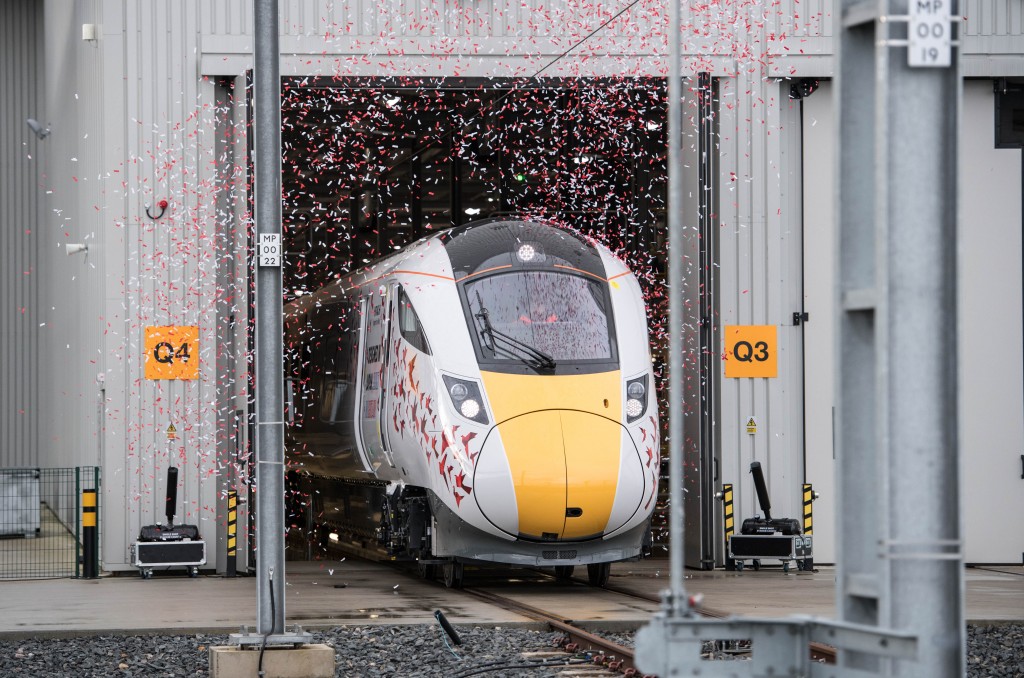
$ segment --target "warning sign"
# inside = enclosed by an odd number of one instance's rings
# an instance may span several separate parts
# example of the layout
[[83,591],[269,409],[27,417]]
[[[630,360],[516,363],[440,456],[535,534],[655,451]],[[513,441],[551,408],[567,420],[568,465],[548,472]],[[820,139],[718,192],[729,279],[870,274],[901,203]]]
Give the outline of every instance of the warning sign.
[[757,423],[755,417],[749,417],[746,422],[746,432],[751,435],[757,434]]
[[183,380],[196,380],[199,374],[198,326],[147,326],[145,330],[144,347],[145,379],[150,380],[176,379]]
[[166,433],[168,441],[173,441],[177,439],[176,429],[172,423],[167,427]]
[[746,378],[755,377],[772,378],[777,377],[777,328],[773,325],[739,326],[725,326],[724,335],[725,357],[725,378]]

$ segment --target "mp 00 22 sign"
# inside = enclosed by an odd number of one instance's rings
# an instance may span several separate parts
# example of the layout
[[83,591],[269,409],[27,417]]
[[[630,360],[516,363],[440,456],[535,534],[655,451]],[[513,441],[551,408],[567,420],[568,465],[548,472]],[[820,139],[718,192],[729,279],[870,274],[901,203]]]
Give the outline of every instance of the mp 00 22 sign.
[[183,380],[196,380],[199,374],[198,326],[146,326],[145,331],[144,349],[145,379],[150,380],[176,379]]
[[756,326],[725,326],[724,331],[725,359],[725,377],[730,378],[777,378],[777,328],[773,325],[758,325]]

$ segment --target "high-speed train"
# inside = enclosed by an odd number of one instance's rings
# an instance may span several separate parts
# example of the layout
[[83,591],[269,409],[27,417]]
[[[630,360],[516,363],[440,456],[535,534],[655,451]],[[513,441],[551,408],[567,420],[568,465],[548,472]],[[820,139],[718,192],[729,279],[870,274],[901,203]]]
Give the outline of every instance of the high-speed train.
[[480,561],[528,566],[551,566],[561,578],[571,575],[573,566],[586,564],[592,584],[606,583],[611,562],[640,557],[651,544],[650,523],[658,492],[659,426],[644,301],[636,277],[609,249],[561,228],[529,220],[502,219],[479,222],[430,235],[395,254],[288,305],[285,312],[289,422],[287,437],[290,479],[311,497],[312,522],[376,537],[394,558],[417,559],[425,576],[442,570],[447,586],[461,586],[465,564]]

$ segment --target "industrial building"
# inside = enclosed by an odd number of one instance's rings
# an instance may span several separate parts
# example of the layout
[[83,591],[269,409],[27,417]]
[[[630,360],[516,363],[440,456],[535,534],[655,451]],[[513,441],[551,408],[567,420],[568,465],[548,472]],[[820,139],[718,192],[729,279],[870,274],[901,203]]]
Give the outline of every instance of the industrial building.
[[[209,567],[224,570],[227,490],[239,491],[241,539],[246,542],[250,457],[251,89],[253,16],[247,0],[199,1],[9,0],[0,6],[4,102],[0,103],[0,211],[1,219],[0,468],[100,466],[103,565],[107,571],[132,570],[128,551],[141,526],[162,519],[166,468],[181,468],[181,521],[198,524],[210,544]],[[469,3],[286,0],[281,3],[286,248],[293,296],[425,232],[521,209],[569,220],[650,267],[652,288],[665,262],[664,80],[667,55],[663,2],[484,1]],[[737,518],[758,512],[747,469],[755,459],[764,466],[777,515],[802,516],[804,483],[813,485],[815,561],[836,562],[834,432],[836,225],[835,7],[830,0],[725,2],[684,13],[688,124],[684,183],[693,246],[687,249],[687,385],[685,417],[687,565],[708,568],[724,563],[720,487],[734,483]],[[1024,533],[1004,526],[1024,513],[1024,334],[1022,266],[1024,192],[1024,9],[1015,0],[968,0],[960,6],[963,91],[960,143],[959,319],[946,333],[919,341],[958,347],[964,558],[967,563],[1019,563],[1024,556]],[[765,327],[766,371],[733,375],[731,336]],[[198,357],[187,373],[152,373],[160,341]],[[571,177],[574,191],[544,192],[547,179]],[[480,117],[492,135],[486,142],[465,133]],[[566,167],[546,166],[549,148],[563,149]],[[577,176],[572,171],[589,162],[597,170]],[[242,548],[239,568],[253,563]]]

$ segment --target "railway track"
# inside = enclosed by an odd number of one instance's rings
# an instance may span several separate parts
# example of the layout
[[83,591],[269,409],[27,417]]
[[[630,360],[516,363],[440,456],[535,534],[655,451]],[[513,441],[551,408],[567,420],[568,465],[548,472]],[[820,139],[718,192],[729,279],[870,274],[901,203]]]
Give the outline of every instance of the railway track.
[[[635,664],[633,649],[622,645],[580,627],[565,615],[540,608],[510,597],[479,588],[464,588],[461,592],[493,605],[513,611],[534,620],[548,624],[554,630],[566,635],[562,648],[569,652],[591,652],[595,665],[630,675],[641,675]],[[808,650],[812,660],[832,664],[836,663],[836,649],[823,643],[811,642]],[[653,603],[661,604],[660,598],[613,585],[605,585],[602,590],[622,596]],[[733,615],[726,612],[709,608],[699,608],[698,613],[706,618],[725,619]],[[586,580],[573,578],[569,582],[593,588]],[[741,655],[750,651],[741,648],[730,650],[733,655]],[[548,572],[536,570],[537,574],[551,578],[557,578]]]
[[[613,642],[573,624],[568,616],[546,610],[479,588],[460,589],[467,594],[494,605],[513,610],[529,618],[545,623],[566,635],[569,640],[566,644],[573,651],[593,652],[596,662],[633,675],[639,675],[635,669],[632,649]],[[635,591],[609,583],[600,588],[605,591],[626,597],[660,605],[662,600],[657,596]],[[809,647],[810,659],[834,665],[837,660],[835,648],[818,642],[810,642]],[[701,606],[697,611],[702,616],[713,619],[727,619],[733,615],[729,612]],[[543,569],[530,569],[528,571],[546,579],[560,579],[554,573]],[[587,579],[571,577],[560,581],[593,588]],[[353,555],[368,557],[368,552],[364,551]],[[418,576],[409,571],[409,576]]]
[[553,629],[566,635],[566,641],[561,645],[567,652],[589,652],[593,654],[593,663],[611,670],[623,672],[627,675],[640,675],[634,664],[634,655],[633,650],[587,631],[558,615],[511,598],[480,589],[464,588],[464,593],[494,605],[509,609],[532,619],[546,623]]

